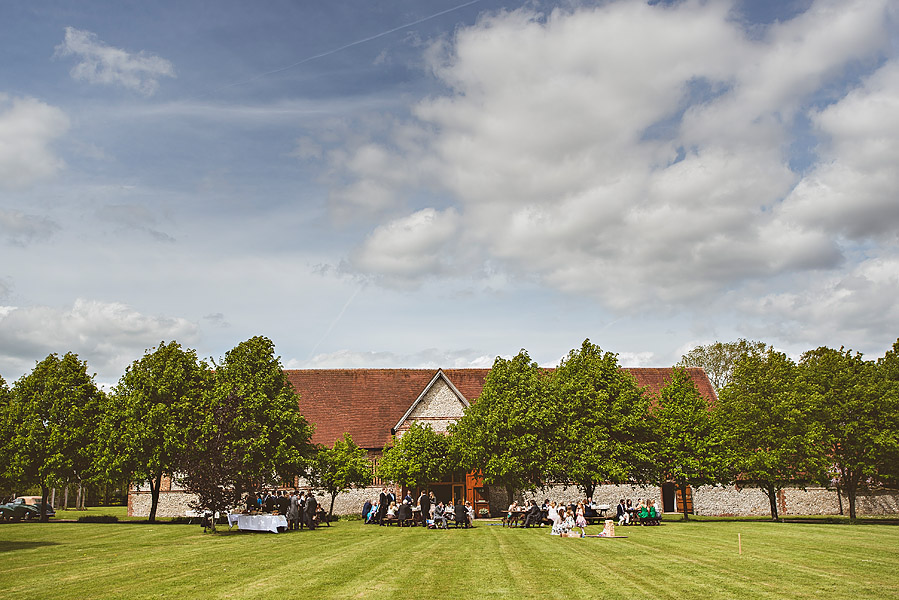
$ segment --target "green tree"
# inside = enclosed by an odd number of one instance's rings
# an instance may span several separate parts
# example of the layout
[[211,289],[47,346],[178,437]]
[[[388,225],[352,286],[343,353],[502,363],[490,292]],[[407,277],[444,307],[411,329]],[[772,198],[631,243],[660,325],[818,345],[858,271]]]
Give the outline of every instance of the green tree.
[[157,348],[147,351],[141,359],[133,362],[119,381],[104,412],[106,461],[107,473],[112,476],[117,473],[132,474],[134,481],[146,481],[150,485],[152,501],[149,522],[155,522],[161,483],[164,475],[173,476],[178,459],[190,432],[190,418],[192,411],[201,400],[211,381],[211,372],[206,363],[199,361],[194,350],[184,349],[176,342],[161,342]]
[[824,347],[803,353],[800,364],[802,377],[816,405],[825,438],[825,443],[839,488],[846,493],[849,503],[850,519],[856,519],[856,500],[859,489],[871,482],[875,482],[885,457],[895,455],[897,439],[897,398],[878,376],[875,363],[863,360],[862,355],[843,348],[837,350]]
[[4,502],[6,497],[12,494],[14,487],[14,482],[11,476],[10,470],[12,454],[16,450],[13,446],[13,439],[15,431],[12,399],[10,391],[5,380],[0,375],[0,502]]
[[96,440],[95,433],[98,420],[102,394],[87,371],[86,362],[80,361],[76,354],[67,353],[61,358],[53,353],[37,364],[30,374],[25,375],[13,384],[10,416],[13,420],[12,447],[16,451],[9,456],[11,476],[22,486],[40,486],[42,498],[41,520],[46,522],[47,516],[42,507],[46,505],[49,488],[70,481],[83,481],[90,477],[95,458]]
[[895,489],[899,488],[899,414],[895,414],[899,411],[899,340],[897,340],[883,358],[879,359],[876,364],[878,384],[882,390],[882,394],[887,397],[888,410],[892,410],[893,415],[887,419],[887,423],[893,423],[893,427],[882,427],[881,432],[884,437],[884,452],[878,464],[878,478],[883,485]]
[[455,466],[450,457],[450,441],[448,437],[433,430],[429,424],[413,423],[408,429],[385,446],[383,454],[378,463],[377,469],[379,478],[399,484],[408,488],[418,487],[436,481],[442,481],[453,471]]
[[778,519],[777,493],[788,485],[804,485],[821,479],[820,475],[826,466],[822,452],[822,429],[807,395],[801,387],[796,364],[785,355],[770,348],[763,353],[746,353],[736,363],[731,382],[722,390],[715,411],[725,444],[729,452],[731,466],[742,485],[755,486],[765,491],[769,500],[772,519]]
[[743,355],[764,353],[766,346],[764,342],[750,341],[741,338],[734,342],[716,342],[706,345],[700,345],[683,355],[677,366],[682,367],[700,367],[704,369],[716,391],[720,390],[730,382],[737,362]]
[[533,489],[544,485],[550,475],[552,454],[558,449],[551,447],[558,421],[548,390],[548,377],[523,349],[509,361],[498,356],[486,379],[481,395],[449,429],[453,440],[454,454],[462,468],[481,471],[486,484],[505,486],[510,503],[515,489]]
[[689,519],[686,502],[686,485],[706,485],[719,482],[724,460],[720,437],[707,402],[700,394],[688,372],[681,368],[676,368],[670,381],[661,391],[658,403],[653,414],[657,425],[658,447],[656,458],[663,476],[677,484],[681,491],[681,503],[685,519]]
[[345,433],[343,439],[337,439],[331,449],[323,445],[319,446],[310,466],[308,477],[312,486],[319,489],[323,489],[332,496],[329,511],[329,517],[333,515],[333,509],[335,501],[337,495],[347,491],[353,487],[363,487],[372,484],[372,464],[368,457],[366,450],[357,446],[349,433]]
[[179,461],[185,474],[184,487],[200,496],[198,508],[216,511],[236,506],[245,491],[281,481],[292,481],[303,473],[316,450],[310,441],[314,429],[299,412],[299,398],[284,375],[280,359],[275,353],[273,342],[266,337],[258,336],[239,344],[227,353],[221,363],[216,365],[212,389],[194,406],[195,424]]
[[587,497],[592,497],[596,486],[604,482],[621,483],[629,481],[647,481],[652,479],[654,435],[649,419],[650,397],[639,388],[633,376],[619,368],[616,354],[604,351],[587,339],[579,349],[572,350],[553,373],[551,383],[553,402],[559,423],[554,433],[553,444],[555,448],[553,465],[558,479],[574,481],[583,489]]

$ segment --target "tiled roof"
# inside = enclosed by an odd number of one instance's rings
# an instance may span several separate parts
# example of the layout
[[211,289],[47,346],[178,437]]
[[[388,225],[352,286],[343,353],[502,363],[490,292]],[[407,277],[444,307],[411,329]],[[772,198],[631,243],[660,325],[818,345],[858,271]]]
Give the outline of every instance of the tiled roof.
[[[349,431],[355,443],[364,448],[380,449],[389,441],[392,428],[419,396],[434,376],[437,369],[322,369],[318,370],[285,370],[286,376],[300,396],[300,411],[316,428],[312,442],[330,445]],[[470,403],[480,395],[489,369],[445,369],[444,374]],[[658,393],[670,377],[672,368],[628,368],[639,384],[652,393]],[[703,396],[712,401],[716,399],[714,391],[703,369],[688,369]]]

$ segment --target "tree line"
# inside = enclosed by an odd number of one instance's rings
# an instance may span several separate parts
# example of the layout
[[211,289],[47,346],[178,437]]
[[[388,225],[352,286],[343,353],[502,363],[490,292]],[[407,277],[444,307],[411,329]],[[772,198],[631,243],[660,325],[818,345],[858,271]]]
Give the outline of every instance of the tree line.
[[125,480],[149,485],[151,496],[150,522],[155,521],[163,478],[172,477],[197,497],[193,509],[220,511],[236,506],[245,492],[282,484],[293,485],[298,477],[307,477],[318,488],[335,496],[353,485],[365,485],[371,481],[371,467],[364,452],[348,438],[330,448],[312,445],[313,426],[299,413],[299,398],[287,380],[271,339],[258,336],[236,345],[218,362],[199,360],[196,352],[175,342],[162,343],[131,364],[110,393],[98,388],[85,363],[74,354],[50,355],[10,387],[0,377],[0,482],[4,489],[40,488],[45,507],[50,488],[75,483],[98,483]]
[[[588,497],[603,483],[661,484],[670,480],[680,487],[733,483],[761,488],[770,500],[772,518],[777,518],[777,493],[786,486],[833,485],[848,498],[850,517],[855,518],[857,492],[869,486],[899,487],[899,340],[881,360],[867,362],[859,353],[822,347],[803,354],[798,363],[758,341],[700,346],[684,356],[659,394],[650,393],[618,365],[617,356],[586,340],[554,369],[539,368],[524,349],[511,359],[496,358],[480,395],[445,435],[418,423],[386,446],[375,471],[380,478],[413,488],[442,480],[455,470],[481,471],[486,484],[504,487],[511,501],[512,492],[560,483],[577,485]],[[155,520],[163,478],[174,477],[198,498],[196,508],[217,511],[236,506],[244,492],[294,482],[300,477],[331,495],[331,513],[336,495],[352,487],[371,484],[373,471],[366,452],[347,435],[330,447],[311,444],[313,427],[299,412],[299,398],[287,380],[271,339],[259,336],[238,344],[218,362],[199,360],[195,351],[164,341],[131,364],[111,392],[102,392],[77,354],[50,355],[9,387],[0,377],[0,483],[4,489],[40,487],[45,506],[50,488],[73,483],[101,483],[125,479],[150,486],[150,521]],[[703,366],[718,388],[718,399],[711,403],[701,395],[685,366]]]
[[[523,351],[510,359],[496,358],[480,396],[444,436],[417,424],[386,448],[377,468],[381,477],[412,487],[443,479],[456,468],[482,472],[485,483],[505,487],[510,503],[514,491],[541,488],[554,483],[577,485],[589,497],[601,483],[648,485],[674,481],[684,495],[687,485],[733,484],[761,489],[769,499],[772,519],[778,518],[777,494],[787,486],[834,485],[848,500],[850,518],[856,518],[856,497],[861,488],[884,487],[899,488],[899,341],[879,361],[865,361],[859,353],[822,347],[804,353],[798,363],[763,343],[742,341],[694,349],[673,369],[671,378],[657,395],[640,388],[632,375],[618,367],[617,356],[586,340],[580,348],[572,350],[556,369],[542,369]],[[715,402],[703,398],[685,366],[707,367],[719,387]],[[680,501],[687,519],[685,496]]]

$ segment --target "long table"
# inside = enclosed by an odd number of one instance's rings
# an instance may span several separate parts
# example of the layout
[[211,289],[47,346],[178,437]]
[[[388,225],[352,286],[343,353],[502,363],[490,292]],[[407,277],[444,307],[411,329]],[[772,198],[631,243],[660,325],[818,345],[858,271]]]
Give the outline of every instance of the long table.
[[242,531],[269,531],[274,533],[278,533],[280,529],[286,530],[288,525],[286,517],[282,515],[242,515],[236,515],[238,528]]

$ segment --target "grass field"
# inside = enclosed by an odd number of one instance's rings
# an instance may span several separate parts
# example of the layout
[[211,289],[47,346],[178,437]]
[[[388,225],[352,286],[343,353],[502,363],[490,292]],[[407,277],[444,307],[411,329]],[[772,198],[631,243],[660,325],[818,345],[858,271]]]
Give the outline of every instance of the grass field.
[[[548,536],[548,530],[509,529],[479,521],[473,530],[434,531],[367,526],[358,521],[338,522],[330,528],[278,535],[229,532],[205,535],[197,525],[130,523],[104,524],[54,523],[9,523],[0,525],[0,595],[4,598],[278,598],[466,599],[471,598],[656,598],[699,599],[812,598],[819,599],[899,598],[899,527],[891,525],[802,524],[710,520],[693,522],[671,521],[660,527],[618,529],[627,539],[564,539]],[[743,555],[737,553],[737,533],[742,537]]]

